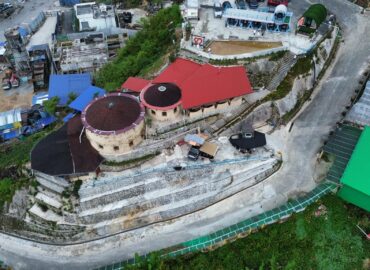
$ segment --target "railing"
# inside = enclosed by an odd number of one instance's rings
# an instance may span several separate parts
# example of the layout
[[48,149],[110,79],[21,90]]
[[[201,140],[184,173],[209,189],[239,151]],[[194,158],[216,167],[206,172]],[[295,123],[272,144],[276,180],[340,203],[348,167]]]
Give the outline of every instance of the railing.
[[[286,204],[245,220],[233,225],[220,230],[214,233],[185,242],[175,247],[171,247],[162,251],[162,257],[172,257],[179,256],[213,247],[221,244],[228,240],[235,238],[241,234],[251,233],[252,231],[269,224],[271,224],[287,218],[294,213],[302,212],[308,206],[330,192],[336,191],[337,185],[330,183],[324,182],[311,191],[306,196],[288,201]],[[119,270],[124,269],[125,265],[136,263],[134,258],[95,269],[98,270]],[[141,257],[145,258],[149,255],[146,254]],[[166,250],[172,250],[167,252]]]

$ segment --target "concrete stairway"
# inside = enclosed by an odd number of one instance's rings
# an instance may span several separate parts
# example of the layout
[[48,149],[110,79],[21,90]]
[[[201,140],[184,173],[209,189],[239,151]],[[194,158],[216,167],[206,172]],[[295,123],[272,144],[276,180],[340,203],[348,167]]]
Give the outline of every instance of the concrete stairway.
[[276,90],[276,89],[286,76],[291,67],[296,63],[297,59],[294,54],[290,53],[292,52],[287,52],[284,56],[281,61],[277,72],[272,79],[268,85],[266,89],[270,91],[272,91]]
[[69,182],[64,179],[64,178],[52,176],[39,172],[35,172],[35,176],[37,181],[40,185],[53,192],[59,194],[61,194],[64,190],[66,188],[69,186]]

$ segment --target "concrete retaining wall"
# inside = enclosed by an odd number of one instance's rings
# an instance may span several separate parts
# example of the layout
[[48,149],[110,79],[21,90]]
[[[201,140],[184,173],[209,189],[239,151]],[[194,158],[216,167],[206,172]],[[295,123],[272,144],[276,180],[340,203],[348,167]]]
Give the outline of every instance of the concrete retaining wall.
[[[172,172],[149,174],[144,177],[140,176],[115,181],[111,184],[107,183],[97,188],[88,188],[88,192],[81,190],[81,204],[79,210],[79,215],[82,222],[86,224],[95,224],[101,222],[120,218],[120,229],[129,229],[145,224],[160,221],[199,210],[254,184],[273,172],[273,167],[278,163],[274,158],[269,160],[256,162],[245,169],[243,163],[225,166],[213,167]],[[108,228],[100,228],[105,234]]]

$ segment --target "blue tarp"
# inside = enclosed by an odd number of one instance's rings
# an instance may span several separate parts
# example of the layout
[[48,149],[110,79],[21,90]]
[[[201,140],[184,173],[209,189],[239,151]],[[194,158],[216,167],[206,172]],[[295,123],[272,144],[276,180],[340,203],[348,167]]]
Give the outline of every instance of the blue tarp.
[[73,113],[69,113],[68,115],[63,118],[63,122],[65,122],[65,123],[69,121],[71,119],[77,114]]
[[54,74],[50,76],[49,91],[49,99],[55,97],[59,97],[60,99],[59,105],[66,105],[69,98],[69,94],[72,93],[76,94],[78,96],[86,90],[91,84],[91,75],[88,73],[83,73],[81,74],[74,74],[56,75]]
[[15,138],[17,138],[20,134],[20,130],[18,129],[14,129],[16,130],[13,130],[9,132],[1,134],[1,136],[3,139],[4,140],[9,140]]
[[83,110],[90,102],[92,100],[96,97],[98,97],[102,96],[106,93],[105,90],[94,86],[90,86],[78,97],[69,105],[69,107],[75,110],[79,111],[83,111]]
[[[54,116],[49,116],[42,118],[37,121],[31,126],[23,126],[22,129],[22,134],[25,135],[30,135],[35,133],[39,131],[48,126],[57,120]],[[41,114],[41,111],[40,112]]]
[[24,27],[20,27],[19,26],[18,31],[21,37],[24,37],[28,35],[29,34],[31,33],[28,33],[27,29],[23,28]]
[[195,134],[187,134],[184,139],[185,142],[194,142],[200,145],[203,145],[205,141],[205,139]]
[[34,45],[32,46],[28,49],[29,53],[31,51],[39,51],[37,50],[45,51],[49,51],[49,47],[48,44],[42,44],[38,45]]

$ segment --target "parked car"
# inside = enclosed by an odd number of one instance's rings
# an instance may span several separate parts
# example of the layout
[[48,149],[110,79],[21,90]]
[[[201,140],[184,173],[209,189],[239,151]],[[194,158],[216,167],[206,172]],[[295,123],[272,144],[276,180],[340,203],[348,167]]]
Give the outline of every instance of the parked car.
[[248,0],[248,5],[250,9],[257,9],[259,5],[257,0]]
[[217,18],[221,18],[222,16],[223,7],[222,6],[220,2],[218,1],[214,3],[214,17]]
[[199,148],[198,148],[194,146],[192,146],[189,151],[188,153],[188,157],[189,159],[194,161],[198,160],[199,156],[200,156],[200,152]]
[[236,0],[235,3],[238,9],[247,9],[247,8],[246,4],[244,0]]

